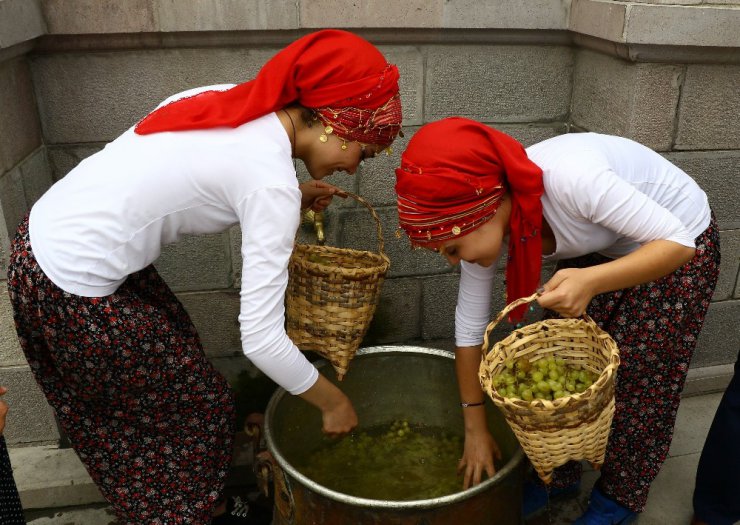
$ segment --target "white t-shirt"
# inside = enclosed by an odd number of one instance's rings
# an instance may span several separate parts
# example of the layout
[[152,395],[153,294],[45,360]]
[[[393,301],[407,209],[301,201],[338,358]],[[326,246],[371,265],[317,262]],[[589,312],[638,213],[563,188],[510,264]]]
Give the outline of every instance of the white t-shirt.
[[[709,226],[711,212],[706,195],[691,177],[652,150],[628,139],[593,133],[573,133],[555,137],[526,148],[529,158],[543,170],[544,194],[542,198],[543,214],[553,231],[556,241],[556,251],[543,259],[555,260],[596,253],[612,258],[624,256],[648,242],[661,239],[673,241],[688,247],[695,247],[694,239]],[[486,267],[462,262],[456,316],[456,345],[461,346],[478,346],[482,341],[485,328],[489,321],[492,285],[496,264]]]
[[[288,277],[287,267],[300,217],[301,196],[291,155],[291,142],[274,112],[239,127],[136,135],[132,128],[79,165],[47,191],[31,209],[28,232],[36,259],[44,273],[61,289],[80,296],[97,297],[112,294],[131,273],[141,270],[159,257],[162,246],[176,241],[186,234],[219,233],[236,224],[241,225],[243,262],[239,320],[243,353],[268,376],[294,395],[305,391],[316,382],[319,373],[289,339],[284,328],[284,298]],[[209,89],[227,89],[230,84],[189,90],[169,98],[164,103]]]

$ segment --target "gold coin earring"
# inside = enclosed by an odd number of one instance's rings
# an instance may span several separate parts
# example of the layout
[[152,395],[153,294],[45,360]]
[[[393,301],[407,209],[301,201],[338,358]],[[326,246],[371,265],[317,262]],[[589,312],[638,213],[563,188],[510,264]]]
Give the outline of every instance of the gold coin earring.
[[332,134],[333,132],[333,127],[328,125],[324,128],[324,132],[320,135],[319,140],[325,144],[328,140],[328,135]]

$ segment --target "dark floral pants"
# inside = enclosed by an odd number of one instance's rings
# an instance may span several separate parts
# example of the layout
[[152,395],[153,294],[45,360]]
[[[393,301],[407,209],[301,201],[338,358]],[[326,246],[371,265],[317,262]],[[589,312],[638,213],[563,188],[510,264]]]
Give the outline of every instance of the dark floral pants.
[[113,295],[96,298],[80,297],[60,290],[43,273],[32,254],[26,218],[13,242],[8,274],[8,284],[18,336],[29,365],[82,462],[122,522],[133,524],[210,524],[212,507],[221,493],[231,459],[234,428],[234,397],[225,379],[207,361],[194,326],[177,298],[151,266],[131,275]]
[[[635,287],[595,296],[586,311],[599,326],[613,337],[619,347],[621,363],[617,373],[615,413],[598,486],[608,496],[635,512],[641,512],[646,504],[649,488],[666,458],[670,447],[680,398],[692,356],[718,279],[720,260],[719,232],[715,220],[696,240],[696,254],[693,259],[672,273],[658,280]],[[555,470],[552,487],[561,487],[577,482],[581,475],[581,463],[571,462]],[[608,261],[605,257],[592,254],[559,262],[558,268],[593,266]]]

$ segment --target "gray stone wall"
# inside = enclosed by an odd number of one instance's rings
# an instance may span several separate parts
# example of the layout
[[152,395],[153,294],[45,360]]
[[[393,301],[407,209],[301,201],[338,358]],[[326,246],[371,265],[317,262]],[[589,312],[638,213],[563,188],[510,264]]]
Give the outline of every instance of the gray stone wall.
[[[733,363],[740,345],[740,218],[737,205],[740,185],[740,36],[740,4],[721,0],[630,1],[584,0],[502,0],[491,2],[468,0],[432,0],[345,2],[338,0],[208,0],[0,0],[0,275],[0,286],[4,286],[9,242],[22,215],[49,186],[134,123],[166,96],[193,86],[247,80],[282,46],[308,31],[328,26],[354,30],[376,43],[400,69],[406,138],[398,140],[393,155],[368,162],[355,177],[338,175],[329,181],[364,195],[378,211],[392,265],[366,344],[419,342],[450,347],[459,273],[432,252],[410,250],[407,240],[398,238],[392,174],[405,144],[421,124],[451,115],[464,115],[497,127],[528,145],[571,130],[590,130],[627,136],[656,149],[695,178],[708,193],[722,230],[722,273],[692,367],[696,368]],[[231,379],[242,370],[254,371],[240,352],[237,321],[240,260],[238,227],[219,235],[192,237],[166,248],[156,266],[180,297],[199,330],[208,356]],[[15,446],[56,442],[60,438],[52,413],[35,384],[17,343],[6,293],[0,296],[0,383],[9,386],[13,414],[6,434]],[[377,234],[368,210],[351,202],[337,202],[326,215],[327,240],[335,245],[377,250]],[[500,279],[494,294],[494,312],[504,307]]]

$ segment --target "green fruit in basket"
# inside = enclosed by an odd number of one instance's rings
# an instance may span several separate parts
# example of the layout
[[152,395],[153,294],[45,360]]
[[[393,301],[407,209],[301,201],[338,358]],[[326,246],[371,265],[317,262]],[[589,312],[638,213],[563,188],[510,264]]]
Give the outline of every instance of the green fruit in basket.
[[499,372],[492,379],[492,384],[500,396],[528,401],[535,399],[545,399],[552,400],[573,395],[582,392],[592,385],[599,376],[577,364],[569,365],[566,359],[550,355],[533,362],[526,358],[507,358]]

